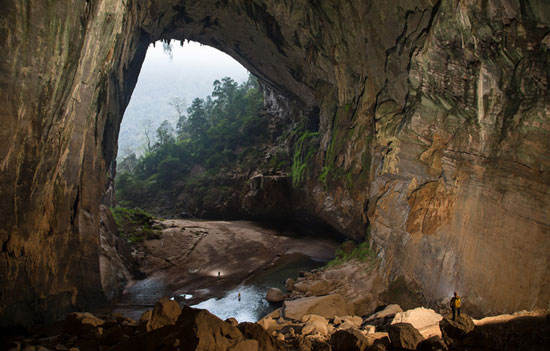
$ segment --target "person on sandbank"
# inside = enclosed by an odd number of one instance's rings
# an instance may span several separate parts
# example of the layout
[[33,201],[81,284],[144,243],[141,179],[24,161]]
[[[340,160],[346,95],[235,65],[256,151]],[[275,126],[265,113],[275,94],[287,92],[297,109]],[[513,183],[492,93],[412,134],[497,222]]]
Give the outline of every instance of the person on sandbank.
[[452,320],[455,321],[456,317],[456,316],[460,317],[460,312],[461,302],[460,297],[455,290],[454,295],[454,297],[452,297],[450,302],[450,306],[452,310]]

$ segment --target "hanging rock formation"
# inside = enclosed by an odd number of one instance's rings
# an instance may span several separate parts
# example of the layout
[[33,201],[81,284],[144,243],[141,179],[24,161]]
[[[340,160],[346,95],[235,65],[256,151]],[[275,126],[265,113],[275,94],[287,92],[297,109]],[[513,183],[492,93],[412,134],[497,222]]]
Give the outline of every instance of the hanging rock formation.
[[136,0],[36,1],[5,0],[0,6],[0,122],[0,243],[0,320],[2,325],[24,324],[58,318],[66,311],[91,306],[103,300],[98,253],[100,203],[111,178],[120,121],[136,81],[148,44],[159,39],[190,39],[214,46],[233,56],[293,105],[319,118],[319,134],[302,140],[320,152],[293,158],[303,167],[293,186],[303,194],[303,210],[327,222],[350,238],[369,238],[381,259],[381,271],[388,282],[402,275],[410,284],[422,287],[426,299],[437,299],[456,289],[486,313],[549,306],[550,296],[550,116],[549,91],[550,7],[542,0],[490,0],[310,1],[240,0],[222,1]]

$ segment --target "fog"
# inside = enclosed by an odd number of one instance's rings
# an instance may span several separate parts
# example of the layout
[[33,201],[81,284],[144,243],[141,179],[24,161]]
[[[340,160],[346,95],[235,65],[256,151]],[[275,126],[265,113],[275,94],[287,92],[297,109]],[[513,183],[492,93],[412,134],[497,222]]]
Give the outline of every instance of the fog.
[[158,42],[149,47],[136,86],[124,115],[119,136],[119,160],[132,152],[142,153],[145,142],[144,131],[148,124],[152,132],[165,120],[169,120],[175,128],[178,117],[175,108],[169,103],[176,98],[182,99],[188,106],[195,97],[204,98],[212,92],[212,84],[214,80],[228,76],[240,83],[246,81],[248,74],[247,70],[236,61],[228,55],[216,49],[194,42],[185,42],[182,47],[179,42],[172,42],[171,52],[165,52],[162,43]]

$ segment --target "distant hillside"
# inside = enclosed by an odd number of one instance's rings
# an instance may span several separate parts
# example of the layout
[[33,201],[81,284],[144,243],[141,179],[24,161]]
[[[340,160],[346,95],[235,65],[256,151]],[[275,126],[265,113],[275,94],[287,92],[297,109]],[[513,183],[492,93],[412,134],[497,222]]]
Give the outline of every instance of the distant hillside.
[[120,130],[118,160],[133,152],[141,155],[145,142],[144,127],[151,122],[149,127],[153,134],[164,120],[169,120],[175,128],[178,117],[176,110],[170,103],[175,98],[183,99],[188,107],[195,97],[203,98],[211,93],[213,81],[228,76],[240,83],[246,81],[248,76],[247,70],[229,56],[213,48],[194,42],[187,42],[181,47],[179,43],[174,43],[172,50],[172,58],[164,51],[161,43],[157,43],[155,47],[151,46],[148,52],[130,102],[125,112]]

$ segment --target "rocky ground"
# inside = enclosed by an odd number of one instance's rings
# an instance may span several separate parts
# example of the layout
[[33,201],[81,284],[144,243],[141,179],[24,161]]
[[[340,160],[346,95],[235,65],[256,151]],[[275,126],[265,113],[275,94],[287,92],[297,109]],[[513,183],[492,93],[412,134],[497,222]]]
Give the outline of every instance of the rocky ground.
[[[418,300],[402,292],[399,285],[392,285],[393,291],[384,291],[377,272],[376,257],[345,261],[331,267],[304,272],[296,279],[287,279],[285,291],[269,289],[266,300],[282,302],[282,306],[255,323],[240,322],[231,317],[224,321],[207,311],[188,307],[194,301],[221,294],[280,257],[297,252],[327,258],[333,255],[335,247],[332,241],[317,241],[281,235],[273,229],[259,227],[249,222],[213,222],[182,220],[168,220],[159,222],[163,229],[159,236],[138,246],[133,255],[139,258],[141,270],[147,275],[146,279],[130,284],[127,292],[144,282],[158,286],[140,286],[155,292],[145,297],[147,301],[169,291],[196,294],[192,301],[174,300],[164,297],[153,303],[135,306],[136,298],[120,301],[117,312],[139,311],[140,315],[133,319],[118,313],[70,313],[62,323],[37,327],[22,334],[1,336],[0,350],[30,351],[65,350],[75,351],[176,350],[199,350],[208,351],[227,350],[254,351],[258,350],[341,351],[358,350],[546,350],[550,349],[550,311],[525,311],[510,315],[492,316],[476,320],[465,314],[453,321],[448,314],[448,301],[442,301],[431,309],[419,306]],[[386,304],[393,299],[405,304]]]
[[4,337],[0,344],[1,349],[17,351],[80,350],[201,350],[205,351],[232,350],[250,351],[255,350],[298,350],[303,351],[326,350],[342,351],[389,350],[547,350],[550,346],[550,316],[547,311],[524,312],[475,320],[463,314],[454,321],[429,309],[421,308],[404,311],[397,305],[386,306],[373,314],[365,316],[349,315],[349,306],[341,295],[333,295],[303,298],[285,302],[282,308],[265,317],[257,323],[240,323],[231,317],[224,321],[204,310],[190,308],[168,299],[161,299],[137,321],[114,314],[97,316],[87,313],[70,313],[65,321],[49,327],[35,330],[31,336]]
[[[220,297],[250,277],[255,275],[284,257],[297,253],[323,260],[328,260],[333,257],[337,242],[329,238],[317,238],[297,237],[288,232],[247,221],[207,221],[174,219],[156,222],[163,228],[158,238],[146,241],[134,247],[134,255],[139,263],[139,269],[146,275],[145,279],[130,281],[122,297],[118,302],[115,311],[136,318],[147,308],[151,308],[157,300],[164,296],[188,294],[193,296],[186,301],[189,306],[213,297]],[[115,260],[114,256],[108,260]]]

